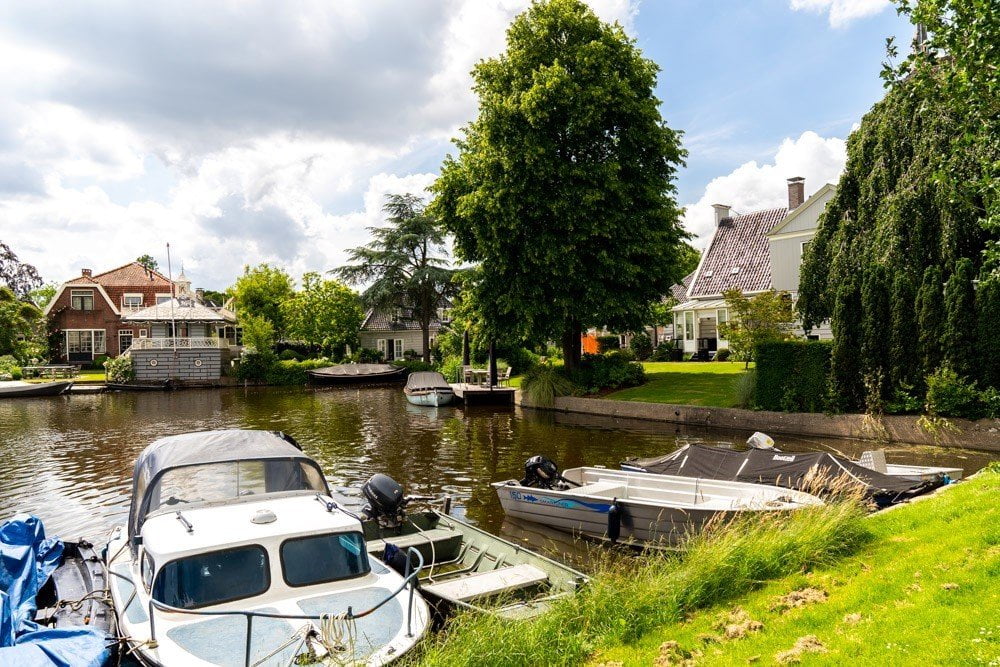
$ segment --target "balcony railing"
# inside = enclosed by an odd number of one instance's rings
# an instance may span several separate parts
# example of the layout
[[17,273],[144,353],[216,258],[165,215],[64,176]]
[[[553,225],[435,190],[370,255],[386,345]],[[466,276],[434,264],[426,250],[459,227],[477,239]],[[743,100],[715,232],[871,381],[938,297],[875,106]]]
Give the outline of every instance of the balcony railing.
[[161,338],[134,338],[132,342],[131,350],[143,350],[217,348],[221,347],[219,338],[215,337],[163,337]]

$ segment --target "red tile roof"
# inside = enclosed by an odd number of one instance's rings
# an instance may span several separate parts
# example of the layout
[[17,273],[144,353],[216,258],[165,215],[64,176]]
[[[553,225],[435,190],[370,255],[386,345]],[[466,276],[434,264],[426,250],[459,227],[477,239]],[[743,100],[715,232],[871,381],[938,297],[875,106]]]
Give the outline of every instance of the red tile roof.
[[129,287],[138,285],[159,283],[165,286],[170,286],[169,279],[156,271],[150,271],[137,262],[131,262],[122,266],[93,276],[93,280],[103,286],[125,286]]
[[692,298],[716,296],[729,289],[735,288],[747,293],[758,292],[770,289],[772,285],[767,232],[782,220],[787,213],[786,208],[759,211],[723,219],[720,223],[709,247],[706,252],[688,296]]
[[687,301],[687,292],[695,273],[694,271],[685,276],[678,284],[673,285],[670,289],[670,294],[676,301],[681,302]]

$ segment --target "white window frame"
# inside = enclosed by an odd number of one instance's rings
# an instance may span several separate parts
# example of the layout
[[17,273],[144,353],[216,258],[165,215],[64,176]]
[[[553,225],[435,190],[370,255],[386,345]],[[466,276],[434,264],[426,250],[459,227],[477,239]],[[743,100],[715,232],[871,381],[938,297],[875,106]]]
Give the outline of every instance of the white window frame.
[[139,331],[138,337],[141,338],[148,338],[149,334],[148,329],[144,328],[140,328]]
[[[106,354],[106,331],[103,329],[63,329],[63,349],[66,356],[72,353],[90,353],[91,359],[95,358],[96,356]],[[78,346],[80,349],[74,351],[70,349],[70,334],[77,334]],[[89,349],[82,349],[84,346],[84,338],[78,335],[84,333],[89,334],[87,345]]]
[[695,340],[695,316],[694,311],[688,310],[690,311],[684,311],[684,340],[692,341]]
[[159,305],[167,302],[172,299],[172,295],[169,293],[155,293],[155,305]]
[[812,241],[811,237],[809,240],[804,241],[800,242],[800,258],[803,257],[806,250],[806,248]]
[[384,359],[387,355],[387,351],[386,339],[379,338],[376,342],[376,346],[377,350]]
[[[95,303],[95,290],[91,289],[71,289],[70,294],[71,308],[72,310],[93,311]],[[83,307],[83,301],[81,301],[81,307],[76,307],[76,299],[83,299],[90,298],[90,307],[88,308]]]
[[403,359],[403,339],[394,339],[394,356],[393,360]]
[[722,335],[721,326],[729,322],[729,317],[728,308],[717,308],[716,313],[717,340],[727,340]]
[[[131,347],[135,336],[132,329],[118,329],[118,351],[121,355]],[[122,339],[127,337],[129,342],[128,347],[123,347],[122,343]]]
[[[141,293],[124,293],[122,296],[122,309],[136,310],[142,308],[144,304],[144,295]],[[129,299],[133,299],[138,298],[138,304],[128,304]]]

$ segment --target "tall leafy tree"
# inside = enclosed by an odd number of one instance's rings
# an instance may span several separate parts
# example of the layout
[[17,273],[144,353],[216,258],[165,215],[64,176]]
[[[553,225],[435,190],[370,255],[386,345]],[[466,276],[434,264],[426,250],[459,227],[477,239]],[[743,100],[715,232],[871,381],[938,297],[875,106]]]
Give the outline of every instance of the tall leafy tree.
[[945,316],[943,307],[942,278],[940,268],[935,265],[926,268],[917,297],[916,306],[920,326],[918,330],[918,342],[923,378],[931,375],[940,365],[943,357],[941,333],[944,325]]
[[135,261],[143,266],[147,269],[151,271],[158,271],[159,268],[158,263],[151,255],[147,254],[143,254],[135,260]]
[[254,316],[262,318],[268,321],[279,339],[285,336],[285,325],[281,304],[291,297],[294,291],[292,279],[283,269],[263,263],[255,267],[245,266],[244,272],[230,289],[234,297],[234,302],[237,314],[241,317]]
[[966,378],[974,378],[976,374],[977,359],[976,348],[977,336],[974,280],[975,272],[972,261],[966,257],[958,261],[944,288],[945,325],[942,331],[942,345],[945,361],[956,373]]
[[477,64],[473,72],[474,90],[479,99],[479,116],[463,129],[456,157],[447,157],[435,186],[434,209],[456,240],[456,251],[462,259],[482,264],[474,288],[482,325],[489,336],[508,341],[542,337],[562,340],[565,364],[571,369],[579,362],[582,328],[605,325],[618,330],[636,330],[649,321],[649,307],[683,276],[683,238],[673,181],[684,156],[677,133],[663,122],[654,92],[658,68],[617,25],[604,24],[581,0],[549,0],[535,3],[510,24],[505,53]]
[[0,356],[7,355],[12,355],[20,361],[26,360],[33,341],[44,339],[44,333],[40,325],[43,319],[40,309],[33,304],[20,300],[14,292],[4,285],[0,285]]
[[26,300],[32,290],[41,286],[43,282],[35,267],[26,263],[22,263],[7,244],[0,242],[0,285],[6,285],[19,300]]
[[747,364],[754,359],[755,349],[761,343],[790,339],[792,324],[795,318],[791,299],[787,293],[770,290],[748,298],[739,289],[731,289],[723,292],[730,315],[729,321],[720,325],[720,335],[727,340],[734,358]]
[[303,341],[325,353],[342,353],[346,344],[355,344],[364,313],[357,293],[336,280],[323,280],[318,273],[311,272],[303,275],[301,288],[281,305],[288,338]]
[[997,339],[996,327],[1000,319],[1000,280],[993,279],[982,282],[976,294],[978,339],[977,351],[982,362],[978,364],[978,377],[985,386],[1000,387],[1000,343]]
[[890,394],[890,373],[887,368],[890,356],[890,336],[886,336],[886,325],[891,322],[890,293],[886,267],[876,264],[865,275],[862,290],[862,333],[860,348],[863,374],[868,376],[873,381],[877,378],[881,380],[877,388],[879,396],[887,399]]
[[894,278],[890,299],[891,309],[889,339],[889,381],[894,388],[906,385],[913,387],[920,384],[922,376],[919,372],[918,364],[914,364],[913,345],[913,333],[919,330],[915,310],[916,290],[909,272],[898,272]]
[[431,353],[429,342],[430,323],[434,318],[443,298],[451,292],[453,272],[445,255],[445,231],[437,219],[426,210],[423,198],[409,193],[389,195],[383,207],[386,217],[387,226],[367,228],[373,238],[368,245],[348,250],[349,263],[334,270],[334,274],[350,284],[369,284],[362,294],[363,303],[370,308],[410,308],[421,329],[424,361],[429,362]]

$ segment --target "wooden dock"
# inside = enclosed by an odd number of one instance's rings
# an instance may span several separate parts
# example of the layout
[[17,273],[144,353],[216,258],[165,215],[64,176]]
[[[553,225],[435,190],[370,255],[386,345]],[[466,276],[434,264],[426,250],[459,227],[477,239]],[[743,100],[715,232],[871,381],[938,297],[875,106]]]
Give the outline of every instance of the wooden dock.
[[451,386],[455,394],[456,399],[467,405],[513,405],[516,389],[511,387],[489,387],[476,384],[464,383],[452,383]]

